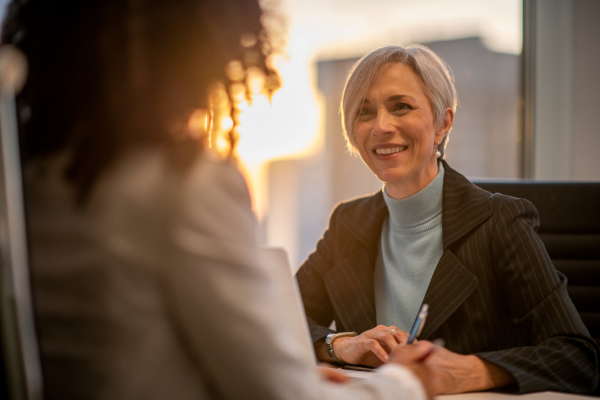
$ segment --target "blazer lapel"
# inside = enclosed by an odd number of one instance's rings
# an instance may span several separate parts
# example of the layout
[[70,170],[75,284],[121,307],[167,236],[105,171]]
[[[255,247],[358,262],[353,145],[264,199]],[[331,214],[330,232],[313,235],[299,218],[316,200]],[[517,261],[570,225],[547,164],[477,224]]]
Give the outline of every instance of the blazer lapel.
[[376,259],[383,221],[389,215],[381,190],[363,201],[359,201],[340,211],[340,221],[347,232],[344,236],[344,248],[353,248],[352,252],[338,262],[326,275],[325,281],[332,301],[339,317],[338,326],[355,329],[358,333],[372,328],[376,325],[375,297],[374,293],[373,276]]
[[[424,298],[424,302],[430,305],[428,320],[420,337],[426,338],[442,325],[478,286],[478,280],[455,256],[448,247],[491,216],[491,206],[485,193],[476,187],[463,176],[448,166],[443,160],[445,171],[442,212],[442,236],[444,252],[437,266]],[[340,261],[327,273],[325,281],[337,314],[341,319],[341,325],[361,332],[373,328],[376,324],[376,318],[373,276],[383,221],[389,215],[381,191],[371,197],[355,203],[340,212],[340,221],[349,234],[343,240],[353,241],[356,250]]]
[[446,249],[443,254],[435,270],[424,298],[423,302],[429,304],[429,314],[421,336],[426,339],[440,327],[478,286],[478,280],[471,272],[466,269],[450,250]]
[[[341,210],[339,218],[343,226],[347,229],[351,236],[363,244],[366,248],[376,250],[378,249],[379,242],[381,235],[381,231],[384,220],[388,215],[388,210],[384,200],[382,191],[381,190],[371,196],[356,202],[349,207]],[[370,269],[375,269],[373,264]]]
[[325,283],[336,312],[336,320],[338,328],[342,327],[347,330],[353,330],[359,333],[372,328],[376,325],[376,318],[373,277],[373,273],[367,266],[373,263],[377,253],[365,248],[339,263],[326,274]]
[[426,338],[441,326],[478,286],[478,280],[455,256],[449,247],[454,243],[490,217],[491,213],[491,206],[485,193],[476,187],[462,175],[448,166],[446,162],[442,161],[445,171],[442,212],[442,236],[444,252],[435,270],[425,295],[423,302],[429,304],[429,314],[421,337]]
[[442,225],[443,247],[446,250],[450,245],[489,218],[491,214],[491,206],[488,198],[484,191],[476,187],[465,177],[448,166],[449,165],[442,159],[445,171],[443,193],[442,216]]

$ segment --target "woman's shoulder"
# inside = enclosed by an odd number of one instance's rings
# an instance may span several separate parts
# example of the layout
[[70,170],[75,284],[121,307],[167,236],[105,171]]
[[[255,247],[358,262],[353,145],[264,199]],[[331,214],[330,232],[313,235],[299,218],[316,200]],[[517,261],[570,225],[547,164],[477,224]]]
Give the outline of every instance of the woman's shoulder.
[[[452,197],[458,203],[463,207],[471,203],[488,203],[494,211],[502,210],[506,205],[513,203],[518,204],[522,204],[526,207],[533,207],[532,203],[525,199],[514,197],[496,192],[491,192],[478,186],[469,179],[449,166],[445,162],[445,194],[448,198]],[[452,199],[446,199],[447,202]]]
[[526,221],[533,226],[539,227],[539,217],[537,209],[532,202],[524,198],[515,197],[498,192],[491,192],[479,187],[474,184],[474,188],[482,194],[487,200],[491,210],[491,220],[494,225],[498,224],[503,225],[516,221]]
[[518,208],[529,211],[530,210],[535,210],[535,206],[529,200],[504,194],[500,192],[491,192],[485,189],[481,188],[474,183],[474,187],[484,195],[489,201],[491,205],[493,212],[504,212],[504,210],[511,208]]
[[367,195],[354,198],[340,202],[334,208],[333,215],[341,215],[356,214],[371,213],[377,210],[386,209],[385,202],[383,198],[382,190],[377,191],[377,192]]
[[[141,184],[136,193],[132,192],[133,202],[140,202],[141,206],[147,205],[147,210],[154,210],[158,214],[163,214],[166,220],[172,225],[191,227],[195,230],[216,237],[227,237],[236,242],[253,242],[254,238],[247,232],[254,232],[256,223],[252,210],[250,194],[244,178],[237,165],[232,162],[222,160],[206,150],[194,159],[186,169],[174,168],[168,155],[163,153],[146,155],[144,159],[138,161],[136,165],[126,169],[131,170],[131,177],[137,176],[139,181],[143,181],[145,172],[149,175],[147,185]],[[230,229],[234,225],[238,229]]]
[[207,151],[195,157],[184,169],[175,165],[169,154],[159,149],[148,149],[133,152],[119,159],[98,182],[93,192],[92,202],[104,202],[106,197],[119,201],[156,203],[158,199],[167,199],[174,196],[181,196],[201,198],[214,195],[246,196],[248,192],[244,180],[236,166],[228,162],[222,161],[213,156]]
[[500,193],[493,193],[481,188],[464,176],[445,164],[445,171],[443,211],[445,215],[445,223],[449,226],[454,224],[457,228],[464,230],[466,226],[476,225],[488,219],[493,225],[524,219],[531,221],[533,225],[537,224],[538,218],[537,210],[531,202],[525,199],[513,197]]
[[198,157],[188,171],[183,174],[183,182],[185,189],[192,193],[203,196],[211,193],[215,194],[219,193],[224,196],[238,199],[242,198],[246,201],[250,202],[250,197],[246,182],[238,166],[233,162],[222,160],[216,156],[211,152],[206,151]]
[[24,178],[28,191],[28,197],[35,204],[55,203],[63,208],[68,208],[79,213],[101,215],[105,212],[113,212],[127,208],[139,211],[168,207],[169,203],[190,204],[200,205],[207,202],[225,203],[233,198],[236,202],[250,203],[250,197],[245,181],[238,168],[230,162],[220,160],[206,152],[199,155],[184,169],[174,167],[169,155],[159,149],[139,149],[119,158],[99,177],[83,205],[78,206],[75,187],[66,180],[64,172],[68,163],[68,154],[63,153],[41,158],[29,163],[25,169]]

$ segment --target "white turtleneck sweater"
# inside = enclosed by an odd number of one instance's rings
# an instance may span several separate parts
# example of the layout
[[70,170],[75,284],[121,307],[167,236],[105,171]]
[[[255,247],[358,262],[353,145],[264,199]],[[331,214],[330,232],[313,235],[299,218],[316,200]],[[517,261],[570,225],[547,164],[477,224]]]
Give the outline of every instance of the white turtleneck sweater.
[[374,273],[374,283],[377,324],[389,326],[394,325],[405,332],[409,332],[416,317],[437,264],[443,253],[442,232],[442,203],[444,172],[443,166],[440,162],[438,175],[424,188],[415,194],[405,199],[391,199],[383,189],[384,199],[389,211],[389,217],[384,222],[382,229],[381,240]]

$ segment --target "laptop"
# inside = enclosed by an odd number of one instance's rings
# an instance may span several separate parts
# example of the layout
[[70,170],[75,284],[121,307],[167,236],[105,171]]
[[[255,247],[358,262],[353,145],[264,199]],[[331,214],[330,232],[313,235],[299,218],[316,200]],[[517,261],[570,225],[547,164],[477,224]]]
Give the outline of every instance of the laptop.
[[278,300],[278,308],[281,314],[279,317],[283,319],[285,324],[290,327],[297,343],[301,344],[306,359],[316,366],[317,362],[309,332],[308,325],[298,286],[294,276],[292,270],[286,251],[283,248],[261,248],[261,259],[263,264],[269,271],[274,284]]
[[[263,248],[261,251],[261,258],[264,266],[270,270],[270,274],[276,287],[280,316],[286,325],[290,326],[295,339],[304,349],[303,354],[310,363],[316,365],[317,361],[314,350],[303,305],[301,299],[300,292],[285,250],[281,248]],[[337,370],[355,379],[368,379],[371,372],[342,369]]]

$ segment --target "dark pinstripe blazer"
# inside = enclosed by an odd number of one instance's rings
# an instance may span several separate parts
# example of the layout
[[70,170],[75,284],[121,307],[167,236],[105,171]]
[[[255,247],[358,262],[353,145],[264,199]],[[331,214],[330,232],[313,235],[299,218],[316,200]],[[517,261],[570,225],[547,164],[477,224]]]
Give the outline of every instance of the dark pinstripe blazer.
[[[566,291],[566,277],[555,270],[543,244],[536,233],[539,222],[536,208],[526,200],[490,193],[475,186],[445,163],[442,220],[443,252],[423,300],[430,305],[428,318],[420,339],[444,338],[448,349],[461,354],[475,354],[510,371],[518,383],[516,390],[521,393],[546,390],[574,392],[591,392],[597,385],[599,348],[589,335]],[[329,227],[313,252],[298,271],[297,277],[314,342],[333,332],[327,328],[334,319],[338,330],[362,332],[376,326],[373,274],[383,222],[388,215],[382,192],[341,204],[332,213]]]

